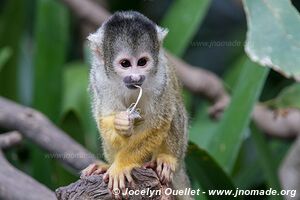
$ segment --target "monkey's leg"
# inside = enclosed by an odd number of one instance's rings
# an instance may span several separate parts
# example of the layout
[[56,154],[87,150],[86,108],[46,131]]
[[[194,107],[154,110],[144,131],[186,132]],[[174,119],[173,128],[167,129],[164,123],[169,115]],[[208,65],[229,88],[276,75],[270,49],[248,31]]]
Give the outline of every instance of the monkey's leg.
[[174,172],[175,172],[177,165],[177,159],[173,156],[171,154],[161,153],[156,156],[153,157],[152,161],[145,163],[143,166],[147,168],[151,168],[156,171],[157,174],[160,180],[163,184],[166,184],[172,181]]
[[[161,146],[162,142],[165,139],[167,131],[162,128],[158,132],[157,129],[153,130],[146,131],[142,133],[131,136],[128,142],[116,155],[113,163],[105,175],[104,179],[109,181],[108,186],[111,190],[118,189],[125,190],[125,184],[126,178],[129,183],[133,181],[131,176],[131,172],[133,168],[142,166],[153,154],[156,150],[158,146]],[[163,126],[168,127],[169,126]]]

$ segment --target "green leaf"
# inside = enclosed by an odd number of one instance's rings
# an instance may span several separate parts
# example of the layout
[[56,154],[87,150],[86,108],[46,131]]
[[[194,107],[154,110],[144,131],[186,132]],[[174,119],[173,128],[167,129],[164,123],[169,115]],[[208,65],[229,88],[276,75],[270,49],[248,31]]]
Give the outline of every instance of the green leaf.
[[[221,198],[226,200],[227,199],[231,200],[234,196],[228,196],[208,195],[208,190],[230,190],[234,191],[236,189],[228,176],[222,169],[207,152],[199,148],[194,144],[190,144],[188,149],[187,158],[186,157],[187,163],[188,171],[191,175],[191,177],[199,183],[201,187],[204,191],[200,193],[205,192],[207,200],[218,200]],[[239,199],[238,197],[234,199]]]
[[252,60],[264,66],[267,66],[289,77],[293,77],[298,81],[300,81],[300,36],[300,18],[299,14],[292,4],[290,0],[243,0],[247,17],[248,29],[246,47],[246,52]]
[[47,115],[52,121],[57,121],[59,116],[61,106],[62,86],[62,69],[66,59],[68,39],[69,33],[68,34],[69,22],[69,14],[67,9],[57,1],[49,0],[37,0],[37,12],[35,34],[36,39],[34,77],[34,96],[33,101],[34,107]]
[[[263,169],[265,175],[267,179],[267,183],[269,187],[274,189],[278,191],[281,191],[281,189],[277,173],[278,168],[277,170],[276,165],[274,161],[273,156],[269,148],[269,146],[264,137],[263,138],[263,133],[262,133],[256,128],[254,124],[251,124],[252,130],[252,137],[256,146],[256,150],[257,150],[259,156],[259,160]],[[283,196],[279,195],[275,195],[270,197],[270,199],[275,200],[284,200]]]
[[[48,116],[53,122],[58,122],[61,107],[62,93],[62,69],[66,59],[68,39],[69,33],[68,34],[69,24],[69,14],[67,9],[62,4],[57,1],[49,0],[37,0],[35,30],[35,38],[36,42],[34,59],[33,106],[34,107]],[[44,152],[32,146],[32,170],[33,176],[39,181],[45,184],[49,187],[53,187],[53,182],[51,174],[54,161],[45,159]]]
[[231,171],[237,156],[240,147],[243,140],[243,134],[248,126],[250,121],[251,114],[253,107],[257,100],[260,94],[269,70],[265,68],[260,67],[248,60],[244,64],[236,86],[233,92],[231,102],[229,106],[225,112],[221,122],[216,129],[209,146],[209,151],[213,156],[227,172]]
[[19,44],[22,36],[25,23],[26,15],[26,1],[14,0],[10,0],[5,2],[5,6],[2,11],[1,17],[0,36],[0,48],[7,47],[11,49],[12,54],[8,60],[2,68],[0,75],[0,94],[11,99],[16,100],[19,98],[17,93],[18,89],[18,70]]
[[174,54],[178,56],[182,55],[189,44],[192,38],[198,29],[202,21],[205,16],[207,11],[210,4],[210,0],[190,0],[188,3],[184,0],[175,0],[168,11],[163,20],[161,24],[164,27],[168,28],[170,32],[166,38],[165,43],[165,47]]
[[283,89],[275,99],[270,100],[266,102],[267,105],[273,108],[295,108],[300,109],[300,84],[298,83],[296,83]]
[[246,59],[248,59],[246,55],[244,53],[241,57],[236,59],[236,60],[229,69],[229,70],[226,71],[223,77],[224,77],[223,79],[227,87],[229,87],[230,91],[232,91],[237,82],[240,75],[238,75],[242,72],[240,71],[244,68],[240,67],[245,63]]
[[12,50],[8,47],[4,47],[6,48],[2,48],[0,51],[0,73],[3,67],[7,62],[9,58],[10,58],[12,54]]
[[208,105],[204,105],[203,107],[200,107],[197,111],[196,115],[191,122],[191,126],[189,129],[189,140],[201,147],[207,150],[210,148],[210,142],[212,138],[218,123],[210,118],[207,113],[208,107]]
[[[73,62],[75,63],[70,63],[65,66],[64,77],[63,91],[64,91],[62,107],[61,118],[63,119],[71,112],[72,112],[82,127],[84,132],[80,133],[83,137],[77,141],[86,146],[92,151],[95,152],[97,151],[97,139],[99,136],[91,111],[90,99],[88,95],[88,73],[89,73],[87,64],[80,62]],[[73,136],[76,138],[76,135]]]

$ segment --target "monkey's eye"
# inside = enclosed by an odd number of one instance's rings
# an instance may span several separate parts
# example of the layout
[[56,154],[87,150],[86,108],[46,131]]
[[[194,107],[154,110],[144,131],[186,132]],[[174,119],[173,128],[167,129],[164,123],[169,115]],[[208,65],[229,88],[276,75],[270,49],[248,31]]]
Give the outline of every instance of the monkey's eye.
[[129,60],[125,59],[124,59],[120,61],[121,66],[125,68],[127,68],[131,66],[131,64]]
[[146,59],[148,58],[142,57],[144,58],[140,58],[138,61],[137,65],[140,66],[145,66],[148,60]]

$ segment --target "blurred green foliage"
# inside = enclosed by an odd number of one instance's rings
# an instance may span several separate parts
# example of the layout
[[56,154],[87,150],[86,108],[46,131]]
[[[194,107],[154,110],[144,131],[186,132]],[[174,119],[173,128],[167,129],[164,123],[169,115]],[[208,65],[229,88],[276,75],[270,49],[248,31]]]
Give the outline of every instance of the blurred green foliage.
[[[78,142],[97,155],[101,150],[98,132],[90,110],[90,100],[88,94],[89,51],[85,48],[79,29],[83,28],[80,20],[71,18],[70,10],[58,0],[6,0],[0,3],[0,95],[26,104],[37,109],[46,114],[49,118]],[[189,133],[191,142],[186,159],[188,171],[191,177],[193,187],[205,190],[212,189],[233,189],[237,188],[250,189],[260,188],[265,189],[269,187],[280,189],[279,182],[276,174],[280,163],[290,144],[280,140],[268,139],[263,136],[251,121],[251,113],[255,104],[260,98],[264,98],[270,94],[276,94],[287,84],[284,77],[270,73],[268,68],[263,68],[249,60],[240,46],[233,46],[231,50],[235,52],[223,70],[225,74],[220,74],[232,96],[231,102],[220,121],[213,121],[207,116],[208,103],[185,89],[183,93],[186,105],[191,116]],[[233,1],[193,0],[187,2],[182,0],[163,1],[166,5],[161,12],[160,17],[154,16],[158,24],[168,28],[170,32],[166,39],[165,44],[167,50],[179,56],[186,56],[185,52],[192,52],[193,48],[201,48],[211,54],[206,59],[216,60],[225,55],[221,53],[215,54],[207,44],[199,42],[199,46],[191,46],[193,39],[204,33],[211,33],[211,20],[221,11],[216,9],[216,4],[226,11]],[[77,179],[77,175],[72,174],[57,162],[46,157],[44,152],[28,141],[21,149],[6,152],[12,163],[52,189],[70,183]],[[276,37],[269,37],[269,33],[262,33],[261,30],[268,30],[274,33],[278,32],[278,23],[267,23],[263,20],[258,23],[250,23],[258,18],[254,13],[267,15],[263,19],[273,19],[257,1],[245,0],[244,4],[248,7],[249,36],[247,45],[254,49],[256,54],[262,56],[260,50],[268,45],[275,51],[282,51],[280,44],[272,46],[274,40],[281,41]],[[299,84],[295,84],[285,88],[275,99],[268,100],[267,104],[275,108],[288,107],[299,108],[300,97]],[[287,1],[276,0],[274,6],[281,5],[288,9],[292,9],[292,15],[287,11],[279,13],[286,19],[281,22],[292,36],[299,37],[299,30],[292,25],[299,23],[299,16]],[[136,0],[127,5],[125,1],[114,0],[106,4],[113,9],[138,9],[146,13],[157,11],[144,5],[154,6],[162,1],[152,0],[148,1]],[[281,66],[294,66],[287,68],[281,67],[284,73],[298,73],[299,59],[295,58],[293,62],[286,63],[286,57],[278,60]],[[247,24],[244,19],[237,30],[231,29],[228,38],[239,39],[239,35],[243,35],[246,30],[239,31]],[[222,35],[227,26],[218,24],[218,29],[214,30]],[[286,43],[285,54],[290,55],[288,51],[299,47],[290,47],[294,44]],[[196,199],[218,199],[221,197],[202,195]],[[282,199],[282,196],[270,196],[263,199]],[[196,54],[194,63],[201,63],[201,58]],[[216,42],[226,37],[217,38],[212,39]],[[225,196],[221,199],[231,199],[231,197]],[[251,199],[262,199],[259,197],[251,197]],[[214,71],[210,66],[203,66]],[[230,8],[227,14],[232,12]],[[270,42],[265,44],[261,42]]]

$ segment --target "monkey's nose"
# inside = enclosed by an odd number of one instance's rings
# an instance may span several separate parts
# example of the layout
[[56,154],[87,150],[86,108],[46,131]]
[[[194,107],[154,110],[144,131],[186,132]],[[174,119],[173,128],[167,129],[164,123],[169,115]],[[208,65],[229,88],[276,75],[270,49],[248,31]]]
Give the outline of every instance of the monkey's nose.
[[132,82],[139,82],[142,78],[142,76],[140,75],[131,75],[130,77]]
[[130,89],[135,89],[137,88],[133,86],[135,85],[139,85],[140,87],[143,83],[145,79],[145,76],[143,75],[129,75],[131,76],[126,76],[123,80],[127,88],[128,87]]

